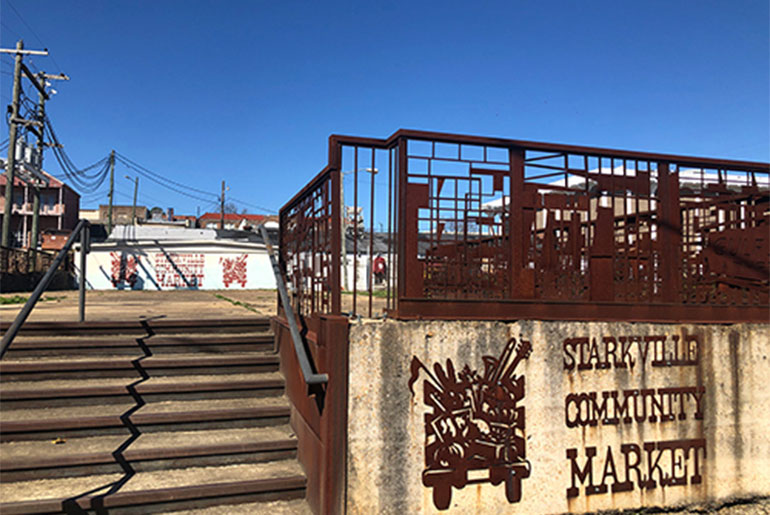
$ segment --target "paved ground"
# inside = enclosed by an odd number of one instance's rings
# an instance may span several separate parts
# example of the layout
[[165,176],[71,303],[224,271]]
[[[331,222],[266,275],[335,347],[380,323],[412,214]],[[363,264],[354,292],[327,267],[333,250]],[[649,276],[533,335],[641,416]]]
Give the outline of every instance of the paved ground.
[[[174,291],[130,290],[86,291],[86,321],[122,320],[137,320],[143,317],[160,316],[170,319],[208,318],[215,319],[240,318],[251,316],[270,316],[275,314],[277,295],[276,290],[178,290]],[[78,321],[78,291],[50,291],[42,296],[45,300],[38,303],[27,321]],[[0,322],[11,322],[24,304],[0,304]],[[363,316],[368,316],[368,296],[359,294],[356,299],[357,312]],[[382,313],[385,303],[385,298],[375,297],[372,301],[372,312],[375,317]],[[345,293],[342,297],[342,309],[347,312],[351,311],[353,296]],[[28,298],[30,293],[0,294],[0,298],[11,298],[18,295]]]
[[[163,316],[169,319],[209,318],[214,319],[241,318],[252,316],[269,316],[275,314],[276,294],[274,290],[229,290],[125,291],[86,291],[86,321],[99,321],[110,320],[129,321],[147,317]],[[56,291],[43,294],[45,301],[39,302],[27,321],[78,321],[78,291]],[[0,322],[11,322],[22,308],[23,304],[0,304]],[[28,292],[18,294],[0,294],[1,298],[10,298],[18,295],[29,297]]]

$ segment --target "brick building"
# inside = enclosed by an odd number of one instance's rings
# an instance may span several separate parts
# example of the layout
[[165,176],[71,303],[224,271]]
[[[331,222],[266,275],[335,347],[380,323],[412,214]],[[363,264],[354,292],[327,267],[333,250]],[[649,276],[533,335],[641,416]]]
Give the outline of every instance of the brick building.
[[[113,205],[112,207],[113,225],[124,224],[129,225],[133,223],[132,216],[134,209],[133,205]],[[107,223],[109,216],[109,205],[100,205],[98,211],[99,219],[101,223]],[[146,220],[148,217],[148,210],[146,206],[136,205],[136,217],[139,222]]]
[[[41,172],[49,179],[49,185],[40,189],[39,229],[41,234],[38,240],[43,248],[47,248],[45,241],[54,240],[48,236],[56,235],[58,240],[72,230],[78,222],[80,195],[67,185],[45,172]],[[33,214],[33,192],[32,187],[14,177],[14,186],[11,225],[11,245],[15,247],[26,247],[30,246]],[[3,173],[0,177],[0,222],[4,216],[6,177]]]

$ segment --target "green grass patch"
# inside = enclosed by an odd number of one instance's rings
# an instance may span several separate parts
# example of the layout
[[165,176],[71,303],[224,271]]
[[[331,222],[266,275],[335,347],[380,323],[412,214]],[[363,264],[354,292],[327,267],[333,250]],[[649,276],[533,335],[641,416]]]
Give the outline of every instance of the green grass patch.
[[[373,290],[372,297],[381,298],[388,298],[388,291],[384,289],[380,289],[378,290]],[[368,290],[357,290],[357,296],[368,296]],[[342,291],[342,294],[347,295],[352,295],[354,292],[345,290],[346,291]],[[391,289],[391,294],[393,293]]]
[[[8,297],[0,297],[0,305],[9,305],[22,304],[26,303],[29,298],[28,296],[16,295]],[[48,296],[39,298],[39,302],[54,301],[59,301],[66,298],[66,296]]]
[[15,295],[11,297],[0,297],[0,304],[5,305],[22,304],[26,302],[29,298],[19,295]]
[[220,294],[212,294],[217,298],[228,302],[236,306],[242,307],[246,309],[255,313],[259,314],[260,312],[248,304],[232,299]]

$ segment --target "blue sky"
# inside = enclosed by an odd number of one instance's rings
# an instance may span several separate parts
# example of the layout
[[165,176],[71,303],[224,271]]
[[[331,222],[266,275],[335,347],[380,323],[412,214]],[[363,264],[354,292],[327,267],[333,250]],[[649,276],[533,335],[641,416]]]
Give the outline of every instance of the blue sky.
[[[69,156],[80,168],[103,158],[112,149],[157,173],[210,194],[194,200],[140,178],[140,202],[191,214],[213,210],[223,178],[240,207],[256,213],[275,211],[326,164],[327,138],[332,133],[385,137],[401,127],[638,150],[762,161],[770,160],[770,14],[767,1],[722,1],[404,2],[120,1],[0,0],[0,41],[7,49],[21,36],[27,48],[48,47],[52,57],[26,58],[36,70],[67,73],[73,80],[53,86],[59,92],[48,104],[48,115]],[[134,173],[119,163],[116,173],[116,202],[130,204],[133,184],[123,176]],[[12,58],[4,55],[0,71],[0,104],[10,103]],[[106,185],[97,194],[84,195],[83,208],[106,203]],[[52,153],[46,152],[46,170],[61,173]]]

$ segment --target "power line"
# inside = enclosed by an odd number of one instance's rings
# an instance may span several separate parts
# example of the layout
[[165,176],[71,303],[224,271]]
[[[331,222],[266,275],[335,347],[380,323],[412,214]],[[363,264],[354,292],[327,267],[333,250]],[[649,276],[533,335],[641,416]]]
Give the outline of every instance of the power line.
[[0,22],[0,26],[1,26],[15,35],[17,39],[23,39],[22,37],[18,32],[13,29],[12,29],[2,22]]
[[[27,27],[38,42],[43,48],[47,48],[46,46],[34,30],[24,19],[19,12],[13,5],[9,0],[5,0],[6,2],[11,8],[15,13],[22,23]],[[57,68],[59,73],[61,73],[61,68],[53,56],[49,54],[49,56],[54,64]]]
[[240,200],[231,196],[228,199],[237,203],[251,207],[257,209],[273,214],[277,214],[278,213],[274,210],[270,209],[255,204]]
[[216,195],[208,191],[200,190],[184,184],[176,182],[139,164],[125,156],[117,152],[116,151],[116,156],[123,161],[126,166],[132,167],[136,167],[153,176],[160,180],[165,181],[178,187],[182,188],[202,194],[216,197]]
[[[143,176],[161,186],[177,193],[202,202],[209,202],[209,199],[188,193],[180,189],[174,187],[139,168],[131,164],[116,152],[115,154],[122,163],[129,168],[130,168]],[[166,180],[170,183],[174,181]]]

